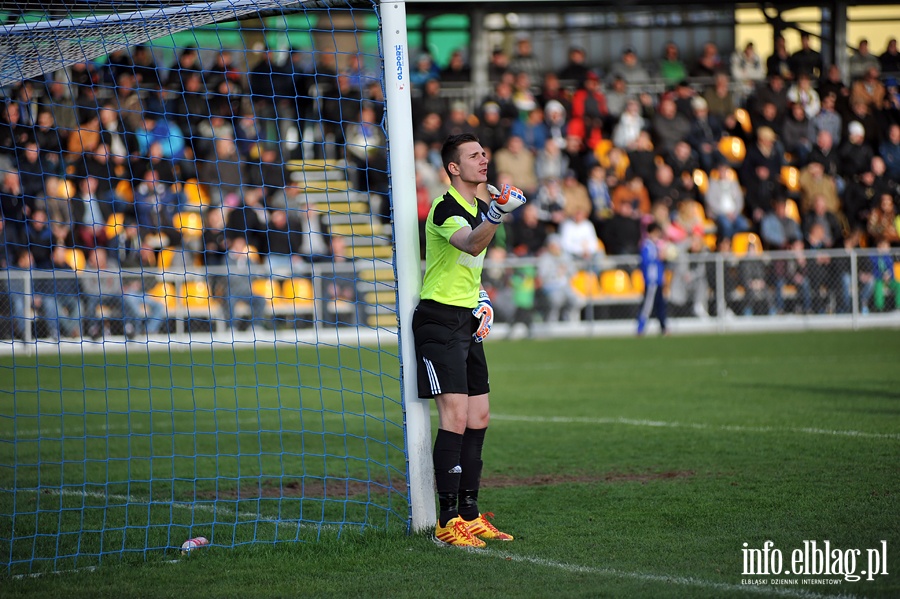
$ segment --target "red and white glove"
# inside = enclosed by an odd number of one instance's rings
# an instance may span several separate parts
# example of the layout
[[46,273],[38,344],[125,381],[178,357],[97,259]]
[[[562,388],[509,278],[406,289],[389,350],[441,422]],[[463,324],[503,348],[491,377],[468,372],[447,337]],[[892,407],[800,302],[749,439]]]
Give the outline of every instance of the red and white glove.
[[482,289],[479,294],[479,302],[477,307],[473,310],[473,314],[479,321],[479,326],[473,336],[476,343],[481,343],[489,335],[493,321],[493,310],[491,301],[486,291]]
[[500,224],[501,220],[504,215],[512,212],[526,203],[526,198],[521,190],[508,184],[504,184],[502,190],[498,190],[495,186],[488,184],[487,189],[491,196],[492,201],[488,209],[487,220],[494,224]]

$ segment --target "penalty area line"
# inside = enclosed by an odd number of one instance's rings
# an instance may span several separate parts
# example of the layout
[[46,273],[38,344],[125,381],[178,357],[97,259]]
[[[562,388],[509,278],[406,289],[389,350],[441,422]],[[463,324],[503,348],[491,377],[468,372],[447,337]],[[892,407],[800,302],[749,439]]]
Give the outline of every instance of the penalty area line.
[[627,571],[611,568],[602,568],[572,564],[541,558],[519,555],[491,549],[475,549],[474,553],[515,562],[526,563],[565,571],[571,573],[589,574],[645,582],[656,582],[688,587],[694,587],[714,591],[733,592],[804,599],[855,599],[856,595],[846,594],[823,594],[797,588],[773,587],[769,585],[743,585],[717,582],[691,577],[677,576]]
[[499,414],[491,414],[491,420],[530,422],[549,424],[593,424],[598,425],[613,424],[654,428],[679,428],[699,430],[713,430],[733,432],[758,433],[784,433],[880,439],[900,440],[900,434],[867,432],[852,430],[833,430],[810,427],[779,427],[757,426],[727,425],[715,425],[699,423],[689,423],[620,418],[561,417],[522,416]]

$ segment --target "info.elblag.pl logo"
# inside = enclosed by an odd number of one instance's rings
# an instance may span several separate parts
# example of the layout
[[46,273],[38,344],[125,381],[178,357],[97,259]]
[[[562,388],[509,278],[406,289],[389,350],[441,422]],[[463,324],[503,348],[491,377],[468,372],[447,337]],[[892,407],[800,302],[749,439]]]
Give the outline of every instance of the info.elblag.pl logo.
[[805,584],[832,585],[862,580],[873,581],[875,577],[887,575],[887,540],[880,541],[880,546],[864,549],[843,549],[832,546],[830,541],[804,540],[801,546],[785,552],[775,546],[773,541],[767,540],[761,548],[752,548],[745,542],[742,549],[743,567],[742,575],[768,577],[760,578],[742,579],[742,584],[780,584],[801,585]]

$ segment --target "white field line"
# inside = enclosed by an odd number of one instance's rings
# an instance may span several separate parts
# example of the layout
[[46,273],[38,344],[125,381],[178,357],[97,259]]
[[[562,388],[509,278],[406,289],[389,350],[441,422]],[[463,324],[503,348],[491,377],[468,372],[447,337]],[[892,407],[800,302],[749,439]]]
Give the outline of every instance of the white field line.
[[[492,414],[490,419],[504,421],[531,422],[545,424],[572,424],[619,425],[658,428],[674,428],[751,433],[788,433],[845,437],[900,440],[900,434],[890,433],[878,433],[850,430],[834,430],[811,427],[781,427],[730,425],[716,425],[701,423],[686,423],[640,419],[589,417],[561,417],[523,416],[504,414]],[[135,432],[149,434],[147,425],[143,423],[133,423],[129,425],[75,426],[64,429],[57,427],[47,427],[27,429],[17,429],[13,432],[0,432],[0,439],[32,438],[37,439],[40,434],[46,437],[52,435],[65,435],[65,438],[80,438],[84,435],[98,436],[110,432]],[[238,425],[251,425],[262,424],[262,429],[266,432],[288,432],[295,433],[304,431],[292,430],[284,431],[266,427],[266,423],[254,418],[237,420]],[[214,434],[220,431],[182,431],[154,430],[152,434],[191,434],[198,432],[205,434]],[[258,430],[221,431],[228,434],[259,432]]]
[[[246,521],[259,521],[296,528],[309,527],[321,528],[312,524],[307,524],[264,516],[258,513],[238,511],[205,503],[198,503],[153,501],[129,495],[111,494],[73,489],[29,488],[22,489],[10,488],[0,488],[0,492],[13,493],[28,492],[38,494],[104,499],[118,501],[126,504],[153,505],[163,507],[167,506],[178,509],[207,512],[216,515],[229,516]],[[118,505],[104,507],[123,507]],[[224,524],[217,521],[216,524]]]
[[609,568],[601,568],[571,564],[488,549],[477,549],[473,552],[496,558],[562,570],[571,573],[580,573],[647,582],[692,587],[726,593],[742,593],[808,599],[852,599],[856,596],[849,594],[823,594],[799,588],[780,587],[769,585],[744,585],[716,582],[696,578],[627,571]]
[[[715,582],[691,577],[681,577],[568,564],[542,558],[519,555],[499,551],[482,549],[474,552],[515,562],[527,563],[561,570],[572,573],[583,573],[610,577],[695,587],[716,591],[731,592],[742,592],[772,596],[793,597],[801,599],[853,599],[854,595],[842,594],[821,594],[805,590],[766,586],[742,585]],[[60,496],[75,496],[86,498],[112,499],[133,504],[150,504],[190,510],[204,511],[297,527],[307,526],[296,522],[280,520],[249,512],[238,512],[225,508],[218,508],[204,504],[193,504],[181,502],[154,502],[128,495],[109,495],[97,492],[81,491],[73,489],[10,489],[2,488],[0,491],[42,493]],[[96,565],[74,570],[54,572],[60,574],[97,571]],[[25,575],[11,577],[15,579],[41,577],[41,573]],[[177,563],[176,559],[166,563]]]
[[604,425],[620,425],[655,428],[682,428],[686,429],[737,432],[746,433],[784,433],[880,439],[900,440],[900,434],[888,433],[878,433],[850,430],[833,430],[810,427],[779,427],[731,425],[719,425],[700,423],[689,423],[618,418],[522,416],[503,414],[491,414],[491,420],[527,422],[546,424],[581,424]]

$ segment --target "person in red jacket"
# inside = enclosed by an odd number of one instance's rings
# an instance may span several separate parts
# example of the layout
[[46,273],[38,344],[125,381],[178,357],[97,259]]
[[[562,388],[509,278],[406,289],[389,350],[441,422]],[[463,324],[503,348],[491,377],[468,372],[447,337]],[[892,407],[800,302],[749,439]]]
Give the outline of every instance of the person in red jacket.
[[582,137],[587,147],[593,150],[602,138],[605,121],[609,114],[607,106],[606,98],[600,88],[600,79],[598,73],[589,70],[581,86],[575,93],[572,100],[571,120],[569,126],[569,133],[578,135]]

